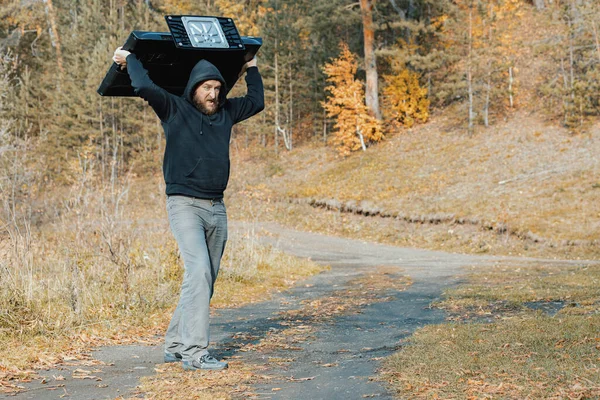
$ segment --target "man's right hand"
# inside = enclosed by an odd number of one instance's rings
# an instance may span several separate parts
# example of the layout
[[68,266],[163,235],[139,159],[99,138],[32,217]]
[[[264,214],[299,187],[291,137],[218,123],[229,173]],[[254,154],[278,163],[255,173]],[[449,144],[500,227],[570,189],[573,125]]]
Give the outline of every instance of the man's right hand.
[[112,60],[122,68],[120,69],[125,69],[127,64],[126,59],[129,54],[132,54],[128,51],[122,49],[122,47],[118,47],[115,51]]

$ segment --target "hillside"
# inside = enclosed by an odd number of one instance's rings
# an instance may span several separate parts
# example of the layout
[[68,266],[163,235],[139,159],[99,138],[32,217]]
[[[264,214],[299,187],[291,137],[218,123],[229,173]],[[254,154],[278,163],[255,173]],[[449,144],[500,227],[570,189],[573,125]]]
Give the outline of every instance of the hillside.
[[[600,205],[597,200],[600,189],[599,141],[600,125],[597,118],[582,111],[577,123],[569,120],[568,101],[561,103],[556,96],[561,82],[568,80],[564,53],[573,43],[559,16],[568,10],[556,4],[541,12],[530,6],[518,7],[513,18],[505,23],[502,40],[506,55],[515,64],[514,108],[509,107],[506,100],[507,70],[497,85],[503,97],[497,100],[504,105],[491,114],[491,125],[485,128],[479,114],[473,135],[467,133],[467,101],[435,109],[428,123],[408,129],[392,129],[384,142],[345,158],[338,157],[333,148],[314,141],[288,152],[281,150],[277,156],[265,149],[244,150],[234,141],[233,177],[228,195],[230,213],[234,219],[273,220],[298,228],[399,245],[462,252],[566,258],[597,258],[600,253]],[[594,13],[574,14],[576,22],[593,25]],[[579,52],[577,57],[593,57],[594,46],[570,47]],[[588,79],[577,83],[588,89],[592,87],[593,75],[585,75],[575,79]],[[589,41],[591,37],[579,30],[577,34]],[[587,95],[587,101],[594,103],[594,95]],[[593,60],[585,65],[596,65]]]
[[587,134],[574,135],[543,120],[535,114],[519,113],[499,124],[470,137],[455,127],[445,115],[435,116],[429,123],[395,135],[379,145],[345,159],[339,158],[328,148],[317,146],[304,147],[275,157],[271,155],[258,156],[238,151],[234,152],[234,167],[228,202],[232,219],[273,220],[298,228],[402,245],[471,253],[514,254],[542,257],[595,258],[600,254],[600,204],[596,201],[600,192],[599,125],[593,126]]

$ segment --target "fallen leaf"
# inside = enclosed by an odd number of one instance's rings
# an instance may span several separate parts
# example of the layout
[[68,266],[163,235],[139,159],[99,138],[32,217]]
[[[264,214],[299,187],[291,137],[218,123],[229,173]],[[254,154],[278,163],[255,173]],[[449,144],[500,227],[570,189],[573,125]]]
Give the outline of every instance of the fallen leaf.
[[72,377],[75,379],[95,379],[98,377],[91,375],[91,371],[81,369],[77,369],[72,372]]
[[97,379],[97,377],[92,375],[76,375],[72,377],[75,379],[89,379],[94,380],[92,379]]
[[316,378],[316,376],[312,376],[312,377],[299,378],[295,378],[291,377],[288,379],[291,381],[297,382],[302,381],[307,381],[312,380]]
[[75,369],[72,373],[73,375],[82,374],[88,375],[91,374],[91,371],[80,369]]

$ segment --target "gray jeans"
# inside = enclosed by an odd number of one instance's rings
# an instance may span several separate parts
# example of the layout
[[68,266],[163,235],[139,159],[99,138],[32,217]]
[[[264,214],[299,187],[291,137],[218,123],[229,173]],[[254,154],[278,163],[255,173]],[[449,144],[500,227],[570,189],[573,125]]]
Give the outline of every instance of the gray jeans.
[[167,198],[167,208],[170,226],[179,247],[179,250],[184,262],[184,276],[179,300],[166,334],[165,343],[165,352],[178,353],[186,360],[194,359],[206,354],[209,343],[209,305],[227,239],[227,215],[224,203],[182,196],[174,195]]

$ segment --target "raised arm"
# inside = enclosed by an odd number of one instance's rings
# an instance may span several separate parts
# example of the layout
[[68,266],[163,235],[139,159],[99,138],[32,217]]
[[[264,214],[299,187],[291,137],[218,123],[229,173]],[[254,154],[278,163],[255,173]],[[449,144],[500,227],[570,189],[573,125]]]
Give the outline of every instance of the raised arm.
[[121,69],[126,68],[131,80],[131,84],[134,89],[135,94],[147,101],[162,121],[167,121],[174,114],[174,104],[170,94],[164,89],[156,85],[150,78],[147,71],[134,54],[119,47],[114,51],[113,61],[122,67]]
[[246,71],[246,76],[247,92],[246,96],[229,99],[229,110],[235,124],[236,123],[244,120],[258,113],[264,109],[264,89],[262,79],[257,66],[257,62],[256,57],[246,63],[241,72]]

